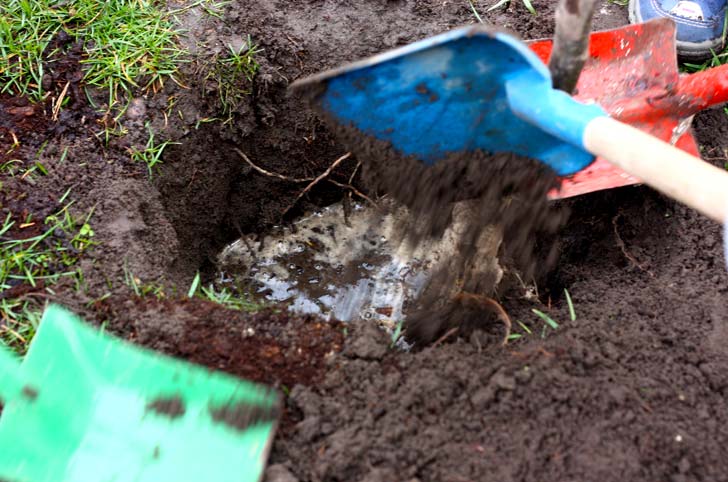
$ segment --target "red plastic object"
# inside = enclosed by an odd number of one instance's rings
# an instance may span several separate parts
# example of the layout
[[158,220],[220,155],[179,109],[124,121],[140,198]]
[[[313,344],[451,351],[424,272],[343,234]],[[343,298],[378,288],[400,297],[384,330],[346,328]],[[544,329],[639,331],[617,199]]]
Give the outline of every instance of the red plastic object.
[[[574,97],[583,102],[597,102],[614,118],[634,126],[697,156],[698,148],[690,128],[691,116],[707,107],[728,101],[728,64],[691,75],[681,75],[678,70],[675,42],[675,25],[670,19],[657,19],[649,22],[590,34],[590,56],[581,74]],[[588,168],[563,179],[561,190],[550,193],[553,199],[570,197],[596,191],[640,183],[639,179],[627,174],[598,157]],[[552,43],[550,39],[529,42],[529,47],[546,63],[551,52]]]

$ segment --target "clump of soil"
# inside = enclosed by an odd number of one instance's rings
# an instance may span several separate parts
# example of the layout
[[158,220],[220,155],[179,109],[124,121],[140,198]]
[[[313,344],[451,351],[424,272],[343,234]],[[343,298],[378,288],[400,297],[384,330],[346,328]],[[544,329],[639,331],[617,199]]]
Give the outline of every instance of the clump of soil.
[[209,410],[213,420],[219,423],[222,423],[239,431],[243,432],[250,427],[262,423],[272,423],[278,420],[280,413],[280,406],[274,405],[263,407],[259,405],[255,405],[243,403],[233,404],[215,407],[211,406]]
[[153,400],[146,406],[146,409],[155,413],[166,416],[172,419],[175,419],[183,416],[186,410],[183,400],[178,395],[173,397],[160,397]]

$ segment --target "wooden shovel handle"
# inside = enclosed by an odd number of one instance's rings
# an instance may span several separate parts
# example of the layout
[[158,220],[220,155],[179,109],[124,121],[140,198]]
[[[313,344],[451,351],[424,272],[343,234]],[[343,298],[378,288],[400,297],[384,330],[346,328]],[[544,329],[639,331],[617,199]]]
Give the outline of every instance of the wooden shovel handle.
[[712,165],[640,130],[607,117],[599,117],[589,122],[584,132],[584,147],[593,154],[600,156],[664,194],[689,206],[719,223],[725,223],[728,219],[728,172]]
[[551,74],[554,88],[572,94],[577,84],[580,74],[589,54],[589,42],[591,27],[591,23],[595,7],[596,0],[560,0],[555,13],[555,34],[548,66]]

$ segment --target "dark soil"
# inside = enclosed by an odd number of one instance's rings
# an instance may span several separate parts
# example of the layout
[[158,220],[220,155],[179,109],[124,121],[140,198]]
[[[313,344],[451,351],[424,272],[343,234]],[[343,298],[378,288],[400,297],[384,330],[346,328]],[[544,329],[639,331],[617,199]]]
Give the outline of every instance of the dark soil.
[[[641,186],[590,195],[569,203],[573,213],[561,236],[561,254],[558,267],[539,288],[550,315],[561,323],[560,329],[543,340],[536,334],[505,348],[484,346],[477,335],[410,354],[388,353],[376,360],[346,357],[320,387],[296,389],[290,402],[305,414],[292,440],[279,440],[273,460],[287,465],[302,480],[434,480],[443,481],[518,480],[726,480],[728,471],[722,447],[728,438],[724,406],[728,388],[724,322],[728,312],[728,277],[722,255],[719,226]],[[725,147],[726,118],[720,110],[702,113],[695,124],[701,144]],[[536,319],[516,288],[501,298],[512,318],[526,321]],[[561,288],[567,287],[574,301],[577,320],[571,323]],[[386,347],[386,337],[375,342]]]
[[[539,237],[539,246],[558,246],[558,265],[533,280],[508,275],[495,295],[524,337],[503,348],[477,331],[464,337],[454,334],[437,345],[407,354],[390,349],[390,340],[368,324],[339,325],[270,308],[253,315],[182,297],[198,269],[211,281],[213,255],[227,241],[292,219],[307,208],[340,198],[345,191],[322,181],[283,216],[304,186],[259,174],[237,156],[235,146],[260,167],[295,178],[319,175],[346,150],[301,99],[287,95],[290,81],[476,20],[467,1],[416,0],[305,0],[282,2],[232,1],[222,20],[190,11],[188,43],[203,53],[225,51],[227,43],[248,34],[264,49],[250,100],[239,107],[230,124],[197,122],[216,115],[216,93],[201,87],[194,67],[184,70],[185,90],[171,82],[158,94],[139,93],[121,121],[130,133],[106,143],[93,134],[112,120],[96,113],[76,91],[56,122],[48,105],[32,106],[22,99],[0,97],[0,152],[31,166],[40,161],[49,174],[32,177],[2,175],[0,216],[41,218],[59,208],[61,196],[71,187],[72,211],[80,216],[95,207],[90,222],[98,245],[83,255],[84,288],[77,292],[69,282],[56,286],[50,297],[133,342],[276,387],[289,395],[271,459],[270,480],[304,481],[657,480],[728,480],[727,431],[728,361],[725,352],[728,281],[719,226],[644,187],[633,187],[588,195],[558,204],[572,212],[568,222],[556,235]],[[552,35],[553,2],[532,0],[540,15],[531,16],[520,1],[486,14],[486,2],[474,2],[485,19],[532,39]],[[719,108],[696,115],[695,128],[705,158],[722,165],[728,143],[728,117]],[[147,120],[159,138],[181,143],[168,146],[161,169],[150,180],[145,166],[131,162],[128,148],[145,146]],[[81,88],[77,52],[66,44],[61,58],[46,67],[48,88],[57,95],[66,83]],[[626,24],[626,9],[605,1],[596,10],[597,29]],[[124,272],[163,288],[161,299],[135,297]],[[351,158],[332,172],[332,180],[347,184],[358,159]],[[545,311],[561,325],[541,338],[542,322],[530,310]],[[577,317],[571,322],[563,288],[572,295]],[[14,230],[5,236],[29,236],[33,231]],[[174,95],[173,115],[163,115]],[[516,321],[533,330],[529,336]]]

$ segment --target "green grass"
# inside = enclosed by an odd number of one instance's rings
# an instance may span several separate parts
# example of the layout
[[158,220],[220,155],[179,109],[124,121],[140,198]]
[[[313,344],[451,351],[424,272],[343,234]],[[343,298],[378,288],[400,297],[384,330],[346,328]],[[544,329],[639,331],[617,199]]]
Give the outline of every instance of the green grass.
[[[197,273],[187,293],[187,298],[196,298],[216,303],[228,309],[253,313],[262,309],[264,305],[251,301],[246,297],[237,295],[225,288],[216,288],[212,283],[207,286],[202,286],[200,274]],[[125,263],[124,271],[125,284],[130,287],[136,296],[143,298],[152,296],[159,300],[168,298],[169,294],[165,291],[165,287],[161,283],[153,282],[145,282],[133,274]],[[172,295],[176,295],[176,288],[173,288]]]
[[148,121],[145,125],[149,133],[149,137],[144,149],[140,150],[136,148],[130,148],[129,152],[132,160],[136,162],[143,162],[147,167],[151,179],[154,170],[162,161],[162,154],[166,147],[171,144],[180,144],[178,143],[169,141],[165,141],[157,144],[155,138],[155,134],[151,128],[150,124]]
[[723,39],[722,40],[725,47],[721,52],[717,53],[713,51],[711,58],[699,64],[693,63],[683,63],[681,66],[681,70],[691,73],[701,71],[728,63],[728,44],[726,43],[728,34],[728,10],[724,19]]
[[390,348],[393,348],[397,343],[401,337],[403,333],[403,320],[399,320],[396,324],[394,329],[391,335],[391,339]]
[[228,309],[253,313],[258,311],[263,308],[262,304],[254,302],[245,297],[237,295],[224,288],[215,288],[211,282],[207,287],[201,286],[201,281],[200,274],[197,273],[188,291],[187,295],[190,299],[194,297],[213,302],[221,305]]
[[183,54],[176,42],[179,32],[176,20],[153,0],[77,0],[62,2],[55,0],[5,0],[0,7],[0,91],[17,95],[26,95],[36,102],[45,96],[42,86],[43,63],[56,52],[47,51],[50,41],[62,30],[83,44],[86,57],[83,61],[85,73],[84,80],[87,85],[106,90],[108,95],[107,109],[111,109],[118,101],[121,93],[129,93],[136,88],[148,91],[160,89],[167,78],[173,78],[183,60]]
[[28,167],[22,160],[16,159],[12,159],[0,165],[0,173],[10,177],[21,176],[27,181],[32,184],[36,183],[34,179],[40,175],[44,176],[48,174],[47,168],[40,161],[36,161]]
[[[533,333],[531,329],[529,327],[519,320],[515,320],[521,328],[525,333],[527,335],[532,335]],[[511,333],[508,337],[508,341],[513,341],[524,337],[524,334],[518,333]]]
[[548,315],[541,311],[536,309],[532,309],[531,311],[544,321],[546,325],[547,326],[554,330],[558,329],[559,328],[559,324]]
[[[543,323],[540,337],[545,338],[546,335],[549,329],[556,330],[560,327],[560,324],[547,314],[540,310],[536,309],[531,309],[532,313],[536,315]],[[513,341],[528,336],[533,335],[532,329],[522,322],[518,320],[515,321],[525,333],[511,333],[508,338],[508,341]],[[568,290],[565,289],[564,292],[569,312],[569,317],[572,322],[576,321],[577,318],[573,302]]]
[[[87,97],[94,107],[105,113],[102,132],[96,135],[107,143],[112,136],[123,137],[127,131],[119,122],[132,96],[158,91],[169,79],[181,85],[177,78],[182,64],[193,60],[188,52],[182,49],[178,41],[181,31],[177,16],[196,6],[211,16],[222,17],[222,7],[230,1],[197,0],[175,10],[167,10],[164,3],[157,0],[6,0],[0,3],[0,92],[28,97],[33,101],[45,100],[50,93],[43,90],[44,71],[61,53],[50,47],[54,37],[63,32],[82,44],[84,55],[81,61],[84,74],[83,81]],[[249,39],[247,44],[238,50],[230,48],[228,53],[203,61],[209,71],[203,82],[215,81],[223,116],[229,121],[244,97],[251,94],[253,79],[260,67],[254,56],[261,51]],[[152,153],[146,160],[154,161],[156,156]]]
[[[89,223],[90,213],[82,219],[75,219],[69,212],[70,202],[57,212],[40,221],[28,215],[21,221],[15,220],[9,213],[0,226],[0,292],[6,292],[5,296],[0,297],[0,340],[21,354],[25,352],[34,334],[45,299],[54,294],[53,286],[64,278],[73,280],[77,289],[82,288],[83,274],[76,265],[82,255],[93,243],[94,233]],[[38,231],[38,224],[43,227],[38,234],[22,239],[24,229]]]
[[214,83],[217,91],[223,117],[229,121],[243,99],[252,93],[253,80],[260,67],[255,57],[262,51],[252,41],[249,36],[247,41],[238,51],[229,45],[227,55],[221,55],[214,58],[210,69],[205,81]]
[[[488,8],[487,11],[491,11],[500,7],[509,5],[511,0],[500,0]],[[537,15],[537,12],[533,6],[530,0],[521,0],[521,1],[528,11],[533,15]]]
[[471,10],[479,23],[485,23],[479,13],[475,5],[472,0],[468,0]]
[[681,63],[681,70],[689,73],[693,73],[702,71],[728,63],[728,47],[720,53],[713,52],[711,58],[701,63]]
[[132,289],[132,290],[137,297],[142,297],[153,296],[159,300],[166,298],[166,294],[164,288],[161,284],[150,282],[145,283],[139,278],[134,275],[128,267],[126,261],[123,268],[124,274],[124,281],[127,286]]
[[570,315],[570,319],[572,322],[577,320],[576,319],[576,315],[574,306],[570,295],[568,291],[569,290],[564,289],[565,296],[567,303]]

